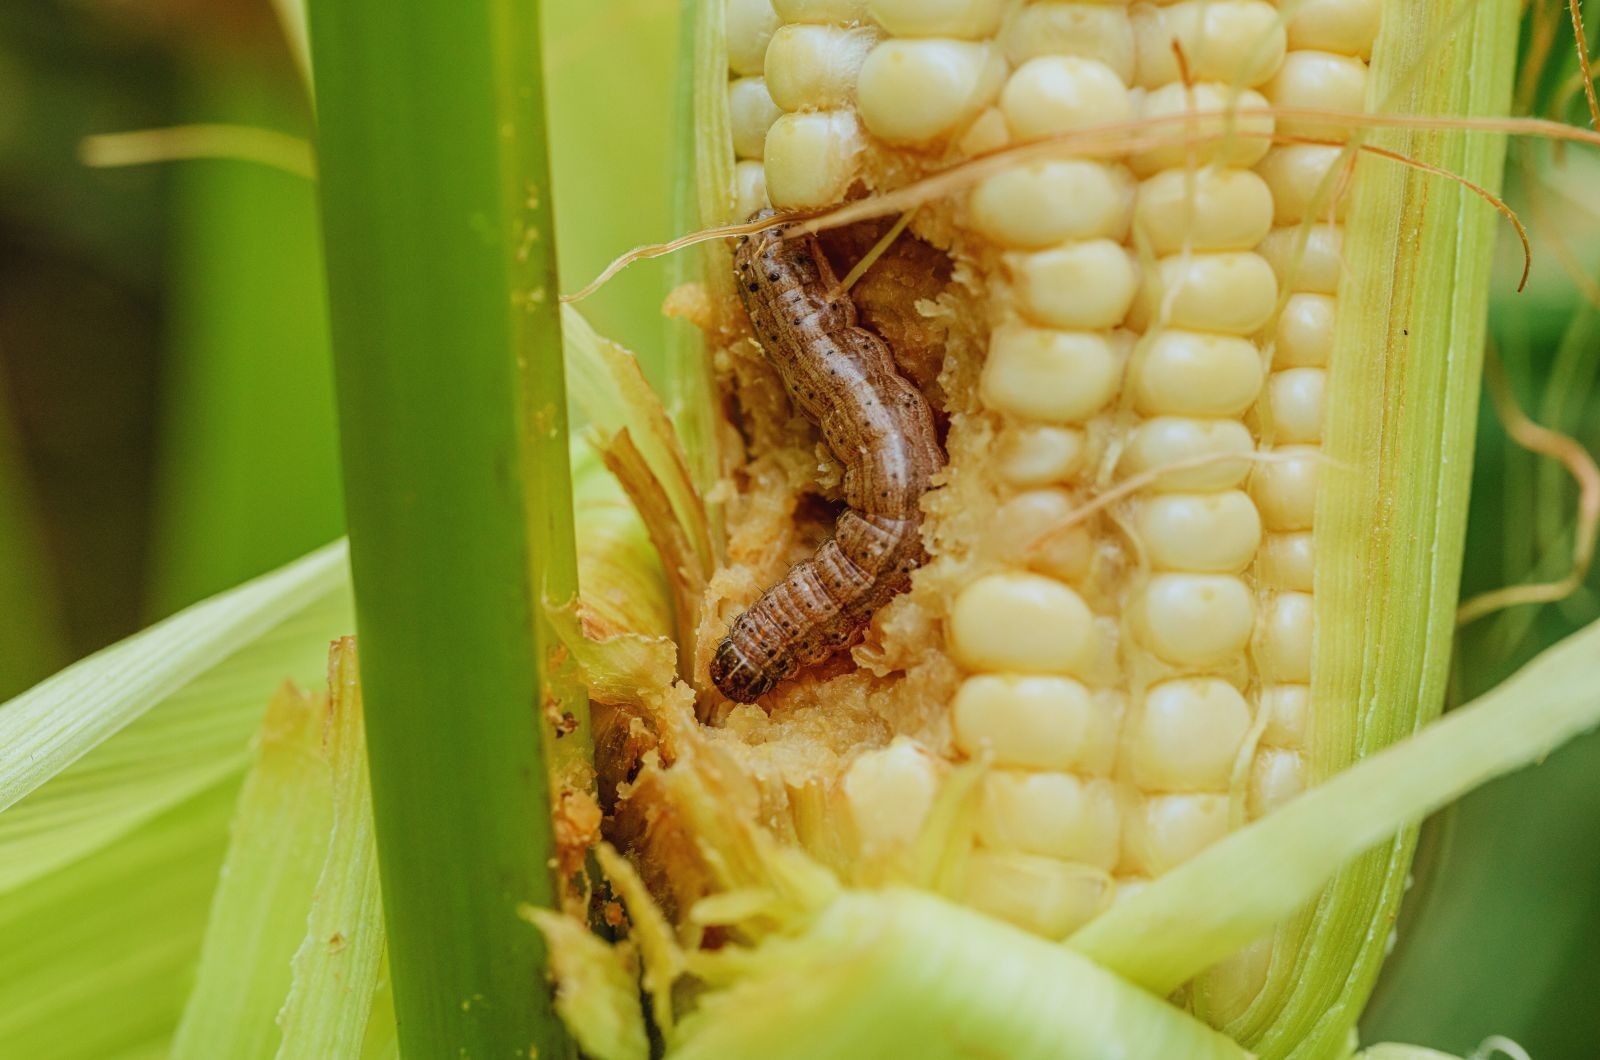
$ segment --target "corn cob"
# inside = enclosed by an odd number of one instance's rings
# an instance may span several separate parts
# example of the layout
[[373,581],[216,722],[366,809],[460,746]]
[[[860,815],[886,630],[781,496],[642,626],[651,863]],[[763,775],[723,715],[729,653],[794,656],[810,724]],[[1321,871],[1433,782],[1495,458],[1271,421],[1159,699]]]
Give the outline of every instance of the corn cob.
[[[911,226],[974,267],[972,285],[950,307],[989,332],[976,381],[952,379],[950,499],[929,498],[937,560],[905,608],[944,634],[926,645],[950,659],[948,710],[918,758],[893,750],[857,757],[842,784],[858,829],[889,804],[928,804],[942,756],[987,758],[971,900],[981,908],[1057,938],[1223,834],[1240,811],[1260,815],[1302,788],[1313,635],[1313,515],[1338,274],[1341,146],[1272,145],[1272,119],[1250,115],[1248,135],[1201,144],[1167,143],[1111,160],[1064,157],[1005,170],[978,183],[962,203],[929,204]],[[1304,5],[1288,19],[1265,0],[1190,0],[1170,5],[961,2],[795,3],[736,0],[728,7],[729,105],[737,163],[734,212],[831,206],[860,186],[885,187],[975,153],[1143,116],[1270,105],[1359,111],[1379,17],[1376,3]],[[1128,506],[1068,525],[1077,506],[1117,479],[1206,456],[1272,452],[1270,464],[1221,459],[1161,475]],[[939,524],[968,517],[974,505],[994,513],[998,532],[962,541]],[[1279,122],[1289,135],[1346,136],[1349,131]],[[915,832],[915,817],[895,822],[895,833]]]
[[[958,869],[937,885],[983,912],[1050,939],[1062,939],[1227,834],[1438,710],[1438,648],[1408,645],[1405,662],[1374,662],[1374,612],[1388,598],[1449,593],[1460,540],[1460,475],[1441,480],[1442,514],[1427,517],[1434,567],[1401,575],[1358,543],[1374,533],[1373,503],[1404,509],[1373,444],[1403,397],[1360,406],[1361,373],[1376,369],[1402,385],[1408,371],[1383,360],[1382,278],[1347,284],[1345,226],[1363,202],[1380,202],[1352,120],[1330,119],[1376,105],[1371,62],[1416,63],[1443,16],[1392,24],[1404,6],[1372,0],[1182,0],[1172,3],[944,0],[727,0],[715,44],[710,128],[728,135],[703,161],[715,223],[742,220],[759,210],[815,211],[906,186],[970,159],[1107,126],[1124,128],[1125,148],[1038,153],[915,206],[903,235],[876,221],[821,235],[838,274],[879,251],[851,290],[863,323],[883,336],[940,416],[948,464],[922,502],[928,559],[905,592],[879,611],[848,658],[808,668],[751,707],[712,700],[702,738],[743,778],[749,808],[853,883],[902,879],[929,831],[964,835]],[[727,250],[712,248],[706,285],[713,363],[730,404],[727,555],[704,596],[694,670],[697,687],[731,620],[826,536],[843,463],[791,407],[731,293]],[[1247,1042],[1296,1004],[1292,946],[1268,939],[1195,983],[1194,1007]],[[647,768],[614,830],[678,913],[713,887],[667,835]],[[1361,722],[1344,705],[1377,681],[1419,684],[1423,691],[1385,724]],[[1448,417],[1431,406],[1395,436],[1427,435],[1435,455],[1471,437],[1455,396]],[[1347,908],[1377,924],[1394,907],[1396,872]],[[1449,394],[1472,393],[1477,362],[1457,343]],[[1362,965],[1319,1002],[1326,1008],[1370,987],[1371,962]],[[1383,582],[1373,593],[1349,578],[1356,553]],[[959,827],[945,812],[966,782],[976,784]],[[1424,602],[1416,634],[1449,621]],[[1404,866],[1410,839],[1400,839],[1388,864]],[[1372,314],[1350,319],[1348,291]]]

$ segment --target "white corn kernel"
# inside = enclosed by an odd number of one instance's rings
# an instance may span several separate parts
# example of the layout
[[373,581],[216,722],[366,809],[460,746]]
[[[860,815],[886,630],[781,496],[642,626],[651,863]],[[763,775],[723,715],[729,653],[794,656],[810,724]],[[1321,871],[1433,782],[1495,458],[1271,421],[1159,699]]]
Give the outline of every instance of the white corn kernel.
[[1320,220],[1342,219],[1347,211],[1349,196],[1344,193],[1346,156],[1343,147],[1316,144],[1292,144],[1272,149],[1264,158],[1257,169],[1271,191],[1275,224],[1294,225],[1309,217]]
[[1135,215],[1137,230],[1159,256],[1185,250],[1206,251],[1251,249],[1271,230],[1273,214],[1273,196],[1265,180],[1249,169],[1207,167],[1195,170],[1185,169],[1166,170],[1139,185]]
[[997,96],[1006,67],[997,50],[987,44],[944,39],[891,39],[876,45],[862,66],[857,83],[858,108],[867,128],[890,143],[919,144],[932,141],[950,132],[982,111]]
[[1047,55],[1028,60],[1011,75],[1000,96],[1000,107],[1014,136],[1021,140],[1031,140],[1064,134],[1088,126],[1127,120],[1133,116],[1133,103],[1126,87],[1111,68],[1102,62],[1077,56]]
[[1001,438],[998,459],[998,469],[1002,478],[1012,485],[1025,487],[1064,482],[1082,466],[1086,449],[1086,439],[1081,429],[1045,424],[1017,424],[1007,428]]
[[1139,508],[1136,525],[1152,565],[1158,569],[1208,573],[1235,573],[1243,570],[1254,558],[1261,541],[1261,522],[1254,504],[1243,491],[1229,490],[1211,493],[1169,493],[1149,497]]
[[1270,530],[1306,530],[1312,527],[1322,455],[1318,448],[1306,446],[1289,446],[1274,450],[1275,459],[1258,463],[1252,476],[1251,492],[1263,519],[1264,526]]
[[1289,296],[1278,319],[1274,349],[1274,366],[1279,368],[1300,367],[1325,367],[1329,362],[1333,344],[1336,315],[1336,300],[1330,295],[1297,291]]
[[1277,305],[1278,281],[1270,263],[1254,251],[1175,254],[1160,260],[1154,277],[1147,277],[1147,286],[1135,305],[1129,324],[1136,329],[1158,321],[1163,326],[1234,335],[1250,335],[1260,330],[1270,319]]
[[735,155],[742,159],[761,159],[767,131],[782,112],[773,101],[761,76],[735,79],[729,86],[729,118]]
[[1316,49],[1369,58],[1380,24],[1381,0],[1300,0],[1288,13],[1288,44],[1294,49]]
[[1084,420],[1104,406],[1115,394],[1121,378],[1122,360],[1108,336],[1093,331],[1066,331],[1006,323],[993,331],[980,383],[980,394],[987,407],[1025,418],[1056,423],[1069,423]]
[[1314,540],[1311,530],[1268,535],[1263,542],[1259,556],[1259,574],[1263,583],[1271,587],[1309,592],[1314,588]]
[[1228,791],[1234,764],[1251,724],[1250,710],[1242,695],[1231,684],[1216,678],[1199,677],[1165,681],[1150,688],[1129,733],[1129,765],[1135,782],[1146,792]]
[[1122,470],[1129,475],[1155,471],[1161,472],[1151,488],[1158,492],[1215,490],[1230,488],[1244,481],[1249,474],[1250,465],[1245,460],[1215,459],[1178,469],[1165,470],[1182,462],[1235,454],[1244,455],[1254,452],[1255,440],[1245,425],[1233,419],[1200,419],[1164,416],[1145,421],[1137,427],[1122,457]]
[[1257,649],[1258,666],[1263,676],[1271,680],[1290,683],[1310,681],[1315,623],[1314,597],[1309,593],[1289,591],[1272,594],[1268,600]]
[[1093,649],[1094,634],[1092,613],[1079,595],[1067,585],[1046,576],[1020,572],[1006,572],[982,576],[962,589],[951,607],[947,637],[949,650],[959,664],[973,671],[1037,673],[1073,673],[1081,668]]
[[1063,940],[1110,904],[1110,881],[1106,874],[1084,865],[1011,852],[997,852],[979,849],[972,852],[966,865],[965,900],[974,908],[1050,940]]
[[957,691],[951,707],[954,745],[967,756],[989,755],[996,766],[1066,770],[1078,765],[1086,747],[1105,738],[1091,735],[1093,730],[1109,728],[1109,720],[1099,712],[1087,689],[1075,679],[1057,676],[979,675],[968,678]]
[[807,109],[830,109],[847,106],[853,101],[858,73],[877,40],[877,34],[869,28],[797,24],[783,26],[774,34],[767,48],[764,66],[766,85],[777,106],[788,111]]
[[949,37],[969,39],[988,39],[997,33],[1007,0],[867,0],[870,15],[892,35],[908,37]]
[[1102,329],[1121,325],[1138,292],[1139,274],[1132,255],[1122,245],[1107,238],[1069,243],[1036,252],[1006,254],[1003,262],[1012,282],[1021,312],[1033,322],[1060,328]]
[[[1277,107],[1359,112],[1365,108],[1367,67],[1362,60],[1350,56],[1311,50],[1296,50],[1287,54],[1277,74],[1263,89],[1264,94]],[[1327,139],[1348,139],[1353,129],[1347,124],[1280,117],[1279,130],[1285,133]]]
[[1134,196],[1133,179],[1122,166],[1087,160],[1059,159],[1018,166],[981,181],[974,189],[968,204],[973,228],[1006,248],[1042,248],[1068,240],[1109,238],[1120,242],[1126,235]]
[[781,23],[770,0],[727,0],[726,7],[725,37],[730,68],[735,75],[757,75],[761,73],[767,44]]
[[1262,354],[1250,340],[1232,336],[1169,329],[1158,332],[1131,365],[1136,406],[1143,413],[1235,417],[1254,404],[1262,388]]
[[1104,63],[1125,83],[1131,82],[1135,68],[1135,44],[1133,30],[1126,10],[1116,4],[1045,1],[1013,6],[1001,31],[1001,41],[1010,62],[1016,66],[1043,55],[1068,55],[1094,59]]
[[1177,794],[1151,796],[1138,801],[1130,808],[1125,825],[1123,867],[1150,876],[1159,876],[1187,860],[1226,834],[1229,826],[1229,796],[1220,794]]
[[1111,782],[1099,779],[1085,780],[1066,772],[1025,772],[994,769],[985,776],[978,825],[979,842],[993,850],[1012,851],[1075,861],[1108,870],[1116,864],[1119,850],[1120,812]]
[[1273,374],[1267,386],[1273,443],[1316,443],[1321,441],[1326,400],[1326,369],[1308,367],[1287,369]]
[[1286,37],[1280,12],[1264,0],[1183,0],[1163,7],[1141,5],[1132,9],[1137,59],[1136,84],[1150,89],[1184,79],[1174,46],[1181,47],[1191,79],[1254,87],[1271,79],[1284,59]]
[[842,781],[843,795],[863,847],[868,852],[906,844],[915,838],[932,804],[939,785],[939,766],[932,756],[907,737],[897,737],[889,746],[865,752],[852,762]]
[[1258,752],[1253,762],[1247,802],[1247,812],[1251,818],[1258,818],[1289,801],[1305,789],[1305,770],[1303,756],[1295,750],[1264,748]]
[[1077,582],[1088,574],[1095,551],[1094,537],[1086,523],[1072,521],[1079,504],[1072,494],[1061,488],[1044,488],[1025,491],[1008,500],[997,509],[984,538],[991,555],[1007,563],[1041,572],[1065,581]]
[[1274,229],[1263,241],[1259,248],[1261,255],[1270,262],[1282,288],[1290,291],[1305,293],[1336,294],[1342,267],[1342,226],[1335,224],[1317,224],[1306,230],[1296,226]]
[[1279,685],[1268,687],[1261,692],[1259,709],[1265,716],[1266,720],[1261,737],[1261,745],[1268,747],[1302,748],[1306,745],[1309,733],[1310,689],[1305,685]]
[[991,105],[983,110],[968,126],[955,145],[959,153],[968,156],[985,154],[1002,149],[1010,143],[1010,135],[1003,116],[997,107]]
[[766,188],[773,205],[783,209],[801,209],[836,203],[842,198],[856,177],[858,158],[864,143],[853,112],[841,110],[782,115],[769,129],[764,150]]
[[762,162],[745,160],[736,163],[734,173],[734,218],[741,220],[748,218],[757,211],[770,205],[766,190],[764,166]]
[[1149,91],[1142,99],[1141,116],[1152,123],[1145,134],[1161,140],[1162,145],[1137,154],[1130,162],[1136,173],[1144,175],[1190,165],[1254,166],[1268,150],[1275,125],[1271,114],[1263,113],[1270,105],[1258,92],[1205,82],[1190,87],[1178,82]]
[[1173,665],[1195,667],[1218,666],[1238,658],[1249,643],[1255,622],[1255,603],[1251,590],[1240,578],[1226,575],[1163,573],[1152,576],[1138,605],[1137,621],[1142,643],[1160,658]]

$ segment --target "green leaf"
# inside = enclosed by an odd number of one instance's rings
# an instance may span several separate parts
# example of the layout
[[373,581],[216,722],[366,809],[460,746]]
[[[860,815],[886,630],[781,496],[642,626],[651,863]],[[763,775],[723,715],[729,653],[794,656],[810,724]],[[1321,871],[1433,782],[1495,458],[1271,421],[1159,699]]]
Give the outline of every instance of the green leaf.
[[342,543],[188,610],[77,664],[0,708],[0,788],[13,803],[0,817],[0,1019],[0,1055],[98,1058],[144,1048],[164,1050],[178,1019],[201,942],[240,778],[251,760],[249,744],[272,690],[292,679],[311,686],[323,673],[326,642],[352,625]]
[[0,895],[63,865],[245,768],[248,744],[268,694],[285,680],[317,681],[327,639],[351,628],[344,544],[337,543],[232,591],[210,599],[74,665],[0,707],[0,875]]
[[372,822],[371,788],[368,782],[361,694],[354,639],[348,638],[334,645],[329,676],[331,699],[327,739],[332,771],[332,834],[326,845],[304,936],[293,959],[293,985],[281,1014],[282,1044],[277,1055],[285,1060],[303,1057],[357,1057],[367,1033],[384,955],[384,938],[377,855]]
[[77,861],[9,892],[0,908],[0,1056],[92,1060],[138,1055],[164,1055],[184,1002],[226,842],[227,823],[238,791],[237,779],[228,778],[167,809]]
[[257,760],[246,777],[230,826],[230,841],[220,880],[213,896],[194,989],[190,994],[170,1052],[173,1060],[269,1058],[277,1054],[281,1037],[277,1019],[290,983],[289,961],[303,935],[312,889],[325,858],[332,815],[329,765],[321,736],[327,699],[284,689],[270,702],[262,725]]

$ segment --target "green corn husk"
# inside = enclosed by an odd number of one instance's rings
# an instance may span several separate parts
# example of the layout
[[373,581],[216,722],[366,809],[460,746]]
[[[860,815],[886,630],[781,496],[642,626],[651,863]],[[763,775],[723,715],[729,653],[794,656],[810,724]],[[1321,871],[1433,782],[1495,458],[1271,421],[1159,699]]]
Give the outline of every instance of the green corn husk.
[[357,658],[354,638],[342,638],[331,647],[329,666],[329,707],[322,735],[331,775],[331,820],[299,944],[290,963],[291,983],[276,1020],[283,1034],[278,1057],[358,1056],[365,1042],[375,1055],[397,1055],[392,1011],[375,1023],[372,1018],[385,941]]
[[304,935],[308,900],[324,861],[332,812],[329,763],[321,740],[325,705],[320,699],[285,687],[268,706],[258,741],[259,755],[245,780],[231,825],[229,849],[215,894],[196,976],[170,1051],[174,1060],[230,1055],[244,1060],[276,1056],[280,1035],[276,1018],[290,983],[290,959]]
[[181,1014],[197,960],[241,779],[251,762],[250,741],[270,693],[287,679],[314,688],[325,672],[327,642],[351,628],[350,594],[342,545],[336,545],[188,610],[73,666],[0,707],[0,792],[11,805],[0,816],[0,1020],[0,1055],[70,1057],[165,1054]]

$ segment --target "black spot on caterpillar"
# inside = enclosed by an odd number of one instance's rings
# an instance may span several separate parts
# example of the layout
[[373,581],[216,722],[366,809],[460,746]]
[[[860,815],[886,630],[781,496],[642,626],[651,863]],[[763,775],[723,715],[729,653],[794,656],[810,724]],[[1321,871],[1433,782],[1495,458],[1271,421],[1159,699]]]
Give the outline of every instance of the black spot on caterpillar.
[[[849,644],[879,608],[905,587],[923,559],[919,502],[944,460],[929,407],[921,392],[899,372],[885,340],[858,325],[854,301],[837,291],[838,279],[813,235],[784,237],[783,228],[771,228],[740,241],[735,256],[736,283],[766,356],[800,411],[819,427],[824,442],[844,467],[843,485],[846,507],[836,521],[834,535],[734,620],[710,663],[710,679],[725,696],[739,702],[753,702],[803,667],[820,662]],[[753,220],[777,215],[767,209]]]

